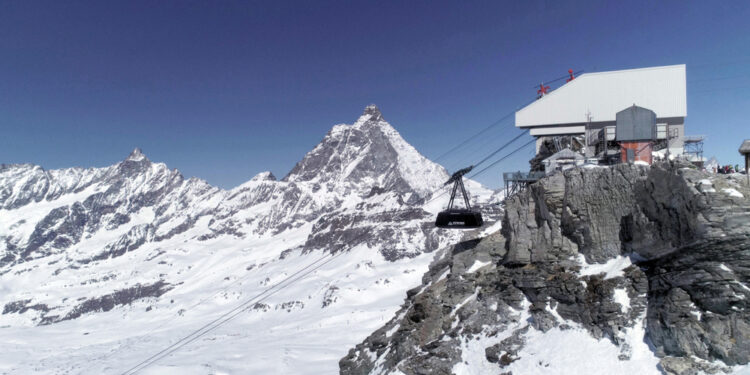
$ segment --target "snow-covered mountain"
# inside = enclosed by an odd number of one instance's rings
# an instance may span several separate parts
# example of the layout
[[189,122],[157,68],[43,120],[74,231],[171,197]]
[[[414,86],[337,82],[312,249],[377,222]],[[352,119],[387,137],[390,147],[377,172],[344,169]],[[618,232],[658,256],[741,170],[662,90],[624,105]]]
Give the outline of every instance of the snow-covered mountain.
[[[0,373],[121,373],[247,300],[253,304],[233,320],[144,369],[141,373],[332,373],[338,371],[338,361],[353,346],[391,318],[403,300],[406,291],[419,284],[435,252],[479,232],[436,230],[431,221],[447,199],[440,189],[448,174],[442,167],[424,158],[389,125],[375,106],[368,106],[354,125],[337,125],[280,182],[268,171],[231,190],[222,190],[195,178],[185,179],[178,171],[151,161],[137,148],[123,162],[104,168],[47,170],[35,165],[0,165],[0,335]],[[499,197],[475,182],[467,183],[474,203],[483,205],[488,221],[499,218],[499,209],[486,205]],[[330,253],[340,255],[294,283],[252,300]]]

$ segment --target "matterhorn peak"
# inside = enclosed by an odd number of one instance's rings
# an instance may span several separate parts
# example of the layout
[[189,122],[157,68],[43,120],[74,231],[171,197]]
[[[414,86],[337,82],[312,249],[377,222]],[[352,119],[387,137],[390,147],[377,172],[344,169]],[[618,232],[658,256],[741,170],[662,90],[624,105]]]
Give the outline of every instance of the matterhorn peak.
[[439,186],[449,177],[442,167],[428,160],[404,140],[392,126],[384,120],[378,107],[372,104],[366,107],[363,113],[353,125],[336,125],[317,146],[300,161],[295,166],[283,180],[291,182],[308,181],[328,184],[327,186],[344,186],[358,190],[364,194],[369,194],[373,187],[387,187],[389,190],[404,194],[409,193],[425,194]]
[[125,160],[126,161],[142,161],[144,160],[148,161],[148,160],[140,148],[136,147],[129,155]]
[[369,104],[365,109],[361,117],[360,116],[360,120],[371,121],[384,121],[384,120],[380,111],[378,107],[374,104]]

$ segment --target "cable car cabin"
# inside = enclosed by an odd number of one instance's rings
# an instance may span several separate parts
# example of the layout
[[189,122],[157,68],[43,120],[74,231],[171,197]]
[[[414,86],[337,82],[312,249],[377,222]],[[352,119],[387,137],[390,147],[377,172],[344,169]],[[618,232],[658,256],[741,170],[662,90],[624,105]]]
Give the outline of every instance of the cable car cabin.
[[[471,170],[473,166],[459,170],[454,173],[448,181],[443,185],[453,184],[452,192],[447,209],[438,213],[435,224],[438,228],[460,229],[477,228],[483,226],[483,220],[481,214],[478,210],[472,210],[465,187],[463,183],[463,176]],[[466,208],[462,209],[453,207],[456,194],[460,187]]]
[[449,209],[451,210],[446,210],[439,213],[436,220],[436,227],[443,228],[477,228],[483,226],[483,220],[480,212],[464,209]]

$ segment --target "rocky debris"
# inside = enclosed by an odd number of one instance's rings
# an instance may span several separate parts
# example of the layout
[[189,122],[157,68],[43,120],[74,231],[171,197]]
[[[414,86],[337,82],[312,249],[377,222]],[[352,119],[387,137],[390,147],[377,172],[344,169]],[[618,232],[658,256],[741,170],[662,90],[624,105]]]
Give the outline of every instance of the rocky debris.
[[524,334],[528,332],[530,325],[526,325],[522,328],[514,330],[510,336],[504,339],[499,343],[486,348],[485,351],[485,356],[489,362],[497,363],[501,369],[518,360],[518,352],[525,344]]
[[[503,367],[514,361],[524,341],[523,335],[531,327],[543,331],[572,321],[588,328],[594,337],[607,338],[618,344],[624,329],[633,326],[637,317],[643,314],[646,304],[646,276],[636,267],[629,268],[623,276],[605,280],[603,275],[580,276],[575,273],[577,265],[567,269],[555,264],[540,262],[521,267],[501,264],[506,254],[504,237],[497,233],[480,241],[470,241],[460,244],[434,264],[424,280],[425,290],[408,294],[406,302],[397,317],[352,350],[340,363],[341,373],[372,373],[376,367],[401,371],[406,374],[439,373],[451,374],[454,365],[462,360],[461,342],[484,336],[496,337],[501,332],[510,331],[509,337],[486,349],[486,357]],[[622,287],[632,299],[625,314],[622,307],[614,301],[614,292]],[[487,262],[491,265],[467,274],[473,262]],[[529,316],[527,324],[522,323],[523,311]],[[394,329],[398,329],[390,338],[385,335]],[[559,321],[550,310],[565,320]],[[378,359],[377,363],[370,361],[370,356]]]
[[25,299],[27,300],[22,300],[10,302],[6,304],[3,308],[2,314],[6,314],[17,313],[22,314],[29,310],[34,310],[39,311],[45,313],[50,311],[49,307],[45,304],[39,304],[30,305],[32,299]]
[[149,224],[143,224],[141,225],[133,226],[127,233],[121,236],[116,240],[106,245],[103,251],[99,254],[91,258],[80,260],[79,263],[85,264],[94,261],[113,258],[121,256],[128,252],[136,249],[148,241],[153,234],[153,227]]
[[300,301],[288,301],[275,306],[276,311],[277,310],[286,310],[286,312],[290,312],[293,310],[300,309],[304,308],[304,303]]
[[74,243],[79,241],[84,231],[87,220],[84,206],[80,203],[76,203],[70,206],[61,207],[54,209],[43,219],[37,224],[35,229],[30,238],[26,247],[20,254],[20,259],[29,259],[30,255],[39,250],[44,244],[50,244],[49,249],[42,252],[42,256],[47,255],[56,249],[65,249]]
[[746,364],[750,358],[750,313],[748,309],[750,270],[750,235],[743,238],[728,238],[721,240],[701,241],[694,245],[684,247],[667,256],[643,264],[649,277],[649,302],[648,319],[649,335],[657,350],[657,354],[683,357],[692,356],[708,360],[719,359],[728,365]]
[[[501,370],[518,359],[528,329],[545,332],[555,327],[565,329],[574,326],[586,329],[593,337],[607,339],[620,348],[619,360],[630,360],[632,349],[625,332],[644,326],[657,356],[662,357],[662,371],[669,374],[715,373],[728,367],[712,362],[719,360],[728,366],[750,362],[747,302],[750,291],[750,199],[739,199],[738,194],[702,191],[696,187],[709,178],[717,185],[729,184],[742,195],[742,187],[675,162],[651,166],[621,165],[608,168],[574,169],[542,179],[528,189],[506,200],[502,232],[480,239],[463,242],[436,259],[423,279],[423,285],[408,292],[406,301],[394,318],[349,352],[339,363],[342,374],[388,373],[398,371],[407,375],[428,373],[449,374],[463,359],[464,342],[481,338],[489,341],[483,356]],[[587,270],[623,257],[631,257],[620,270],[597,273]]]
[[246,232],[241,231],[242,223],[236,220],[230,219],[225,220],[219,223],[214,223],[213,218],[209,225],[209,229],[212,233],[208,234],[204,234],[197,237],[197,241],[204,241],[215,238],[225,235],[230,235],[239,238],[243,238],[246,236]]
[[[750,224],[750,194],[740,198],[722,192],[721,188],[730,187],[747,193],[750,188],[729,178],[710,175],[682,165],[671,165],[669,169],[659,165],[651,169],[648,179],[637,185],[640,213],[632,219],[631,230],[624,235],[634,240],[626,247],[649,259],[641,264],[649,279],[648,332],[658,354],[679,357],[693,356],[707,360],[719,359],[728,365],[747,364],[750,359],[750,316],[747,300],[750,296]],[[716,192],[700,191],[696,188],[707,181],[718,188]]]
[[338,296],[337,295],[339,291],[339,289],[337,286],[333,285],[334,286],[329,287],[324,294],[323,298],[322,307],[324,308],[329,306],[334,303],[338,300]]
[[665,374],[670,375],[680,375],[719,374],[728,374],[732,372],[731,368],[729,368],[718,363],[712,363],[692,357],[665,357],[659,362]]
[[266,312],[270,310],[271,310],[271,308],[268,304],[262,303],[255,303],[252,307],[253,310],[257,311]]
[[[338,210],[321,216],[319,220],[313,225],[313,229],[304,246],[303,253],[321,249],[334,253],[363,244],[373,248],[378,247],[382,255],[389,261],[394,261],[407,257],[413,257],[425,252],[433,252],[440,244],[438,230],[432,225],[423,225],[423,222],[431,220],[432,216],[420,208],[406,208],[397,212],[388,211],[376,214],[362,214],[361,212],[351,213]],[[420,251],[411,251],[401,246],[412,243],[419,238],[424,238],[419,245],[412,247]]]
[[[160,280],[155,283],[146,285],[138,284],[129,288],[119,290],[113,293],[98,297],[89,299],[84,297],[77,300],[84,301],[71,309],[68,313],[61,317],[60,315],[51,313],[55,310],[59,310],[60,307],[52,308],[45,304],[39,303],[31,304],[32,299],[21,300],[8,303],[4,306],[2,314],[23,314],[30,310],[34,310],[39,318],[39,325],[45,325],[77,318],[86,313],[101,311],[108,311],[117,306],[130,304],[137,300],[150,297],[159,297],[174,287]],[[109,279],[113,277],[105,277],[104,280]]]
[[170,229],[167,233],[160,235],[154,235],[154,241],[158,242],[166,240],[171,238],[177,235],[185,232],[192,228],[195,224],[199,218],[199,216],[187,215],[181,223],[174,227]]
[[[477,258],[499,260],[504,253],[502,237],[497,234],[485,240],[485,246],[477,246],[482,241],[471,241],[460,244],[433,263],[423,279],[424,286],[407,292],[407,300],[395,318],[368,338],[364,343],[357,345],[340,363],[341,372],[347,374],[370,374],[376,367],[390,371],[399,370],[406,374],[432,373],[437,374],[451,374],[453,365],[461,360],[460,342],[465,334],[480,333],[485,325],[502,326],[519,319],[513,311],[521,308],[522,292],[514,286],[511,279],[495,272],[488,274],[482,271],[462,276],[462,271],[468,269],[467,260]],[[377,358],[377,363],[371,360]]]
[[104,312],[112,310],[115,306],[128,305],[137,300],[152,297],[159,297],[173,288],[173,286],[160,280],[155,283],[144,285],[138,284],[132,287],[116,291],[113,293],[95,298],[87,299],[82,303],[74,307],[73,309],[63,316],[43,314],[39,325],[45,325],[78,318],[83,315],[92,312],[104,311]]

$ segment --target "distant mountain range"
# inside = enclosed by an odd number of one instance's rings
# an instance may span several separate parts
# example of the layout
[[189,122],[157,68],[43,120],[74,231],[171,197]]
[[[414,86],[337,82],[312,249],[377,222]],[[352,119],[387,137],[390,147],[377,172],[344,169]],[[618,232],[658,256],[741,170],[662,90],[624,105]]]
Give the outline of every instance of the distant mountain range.
[[[185,179],[178,171],[151,161],[138,148],[120,163],[104,168],[47,170],[35,165],[1,165],[0,175],[0,337],[6,344],[0,358],[0,373],[101,373],[122,372],[240,303],[264,291],[327,254],[345,253],[324,267],[253,305],[247,312],[181,350],[147,368],[151,371],[258,373],[329,373],[337,371],[339,358],[394,314],[408,289],[418,285],[435,252],[479,233],[435,229],[432,220],[447,198],[440,189],[449,176],[443,167],[426,159],[399,135],[372,104],[353,125],[337,125],[280,181],[267,171],[228,191],[216,188],[197,178]],[[499,220],[498,195],[471,180],[468,185],[474,203],[482,206],[489,223]]]

